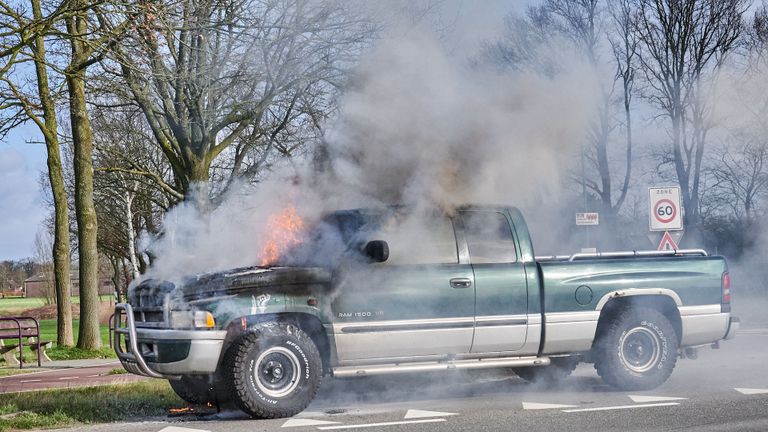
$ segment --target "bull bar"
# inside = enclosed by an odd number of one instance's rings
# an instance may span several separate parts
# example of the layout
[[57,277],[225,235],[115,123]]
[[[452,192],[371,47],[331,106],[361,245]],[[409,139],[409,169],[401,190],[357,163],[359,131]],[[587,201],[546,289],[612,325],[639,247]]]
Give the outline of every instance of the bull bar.
[[[135,321],[132,305],[125,303],[119,303],[115,305],[115,313],[110,323],[110,330],[112,331],[113,343],[113,347],[124,368],[129,372],[137,375],[141,375],[154,378],[171,379],[180,379],[180,375],[170,375],[158,373],[149,367],[142,355],[138,345]],[[122,344],[124,339],[125,345]]]

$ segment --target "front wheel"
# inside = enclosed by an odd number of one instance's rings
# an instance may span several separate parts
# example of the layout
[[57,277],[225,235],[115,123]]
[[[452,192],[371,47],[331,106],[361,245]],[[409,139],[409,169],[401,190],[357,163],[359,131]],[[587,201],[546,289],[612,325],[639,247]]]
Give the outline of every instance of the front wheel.
[[216,398],[213,386],[207,383],[205,379],[191,376],[183,376],[177,380],[169,380],[169,383],[174,392],[183,400],[191,404],[204,405],[215,402]]
[[242,336],[228,351],[225,367],[225,372],[231,395],[239,408],[256,418],[276,418],[293,416],[306,408],[315,396],[319,388],[323,371],[320,355],[313,341],[295,325],[287,323],[264,323],[255,327],[247,334]]
[[677,363],[678,337],[669,320],[657,310],[643,307],[624,309],[617,314],[597,340],[594,349],[595,367],[598,373],[606,383],[620,390],[646,390],[656,388],[668,379]]

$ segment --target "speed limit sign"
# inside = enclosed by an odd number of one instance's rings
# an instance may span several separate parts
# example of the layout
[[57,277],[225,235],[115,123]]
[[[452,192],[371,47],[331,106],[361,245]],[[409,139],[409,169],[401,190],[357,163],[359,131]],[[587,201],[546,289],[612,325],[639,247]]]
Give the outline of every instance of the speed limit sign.
[[682,230],[683,226],[682,209],[680,203],[680,191],[679,187],[653,187],[649,189],[649,225],[651,231],[659,231]]

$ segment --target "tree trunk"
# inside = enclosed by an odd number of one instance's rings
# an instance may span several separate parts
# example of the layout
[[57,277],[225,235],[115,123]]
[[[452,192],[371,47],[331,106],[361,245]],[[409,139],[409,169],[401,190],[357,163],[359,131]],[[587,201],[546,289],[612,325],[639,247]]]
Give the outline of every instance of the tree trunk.
[[[49,178],[54,205],[54,236],[52,256],[53,256],[55,293],[57,308],[57,346],[70,346],[74,344],[73,337],[71,303],[70,272],[69,221],[67,197],[64,182],[58,135],[58,129],[54,102],[51,97],[46,66],[47,62],[44,37],[39,33],[35,38],[33,46],[35,56],[34,60],[39,94],[43,113],[45,130],[43,131],[47,152],[47,162]],[[32,0],[33,15],[36,20],[43,19],[39,0]]]
[[85,92],[85,71],[84,63],[87,59],[86,48],[82,39],[86,34],[86,19],[83,11],[67,19],[67,25],[72,53],[71,66],[67,71],[67,82],[70,106],[70,117],[74,150],[75,196],[75,205],[78,233],[80,297],[80,322],[77,347],[85,349],[97,349],[101,347],[99,324],[98,270],[99,260],[97,245],[97,220],[93,197],[93,140],[91,127],[87,111]]
[[128,241],[128,248],[129,260],[131,264],[131,275],[133,280],[139,279],[140,275],[135,244],[135,237],[133,221],[133,216],[132,205],[134,198],[133,192],[126,192],[124,199],[126,210],[127,233]]

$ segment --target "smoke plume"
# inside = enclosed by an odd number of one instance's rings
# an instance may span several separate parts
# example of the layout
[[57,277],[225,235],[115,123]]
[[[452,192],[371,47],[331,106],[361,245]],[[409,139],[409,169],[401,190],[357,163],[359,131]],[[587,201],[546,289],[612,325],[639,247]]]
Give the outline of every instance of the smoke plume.
[[[471,64],[466,58],[450,54],[429,31],[412,31],[406,36],[384,38],[362,61],[341,101],[340,115],[326,136],[332,160],[330,172],[316,176],[302,161],[283,171],[278,168],[270,181],[237,189],[213,212],[201,215],[195,206],[182,204],[166,215],[163,238],[146,243],[158,258],[148,276],[174,280],[186,274],[259,264],[268,218],[286,206],[295,206],[299,215],[311,222],[324,213],[338,209],[387,204],[403,204],[447,210],[464,203],[495,203],[513,205],[546,196],[556,200],[562,172],[578,149],[594,105],[594,82],[589,68],[576,61],[555,78],[524,72],[502,74]],[[302,172],[300,181],[291,181],[297,165]]]

